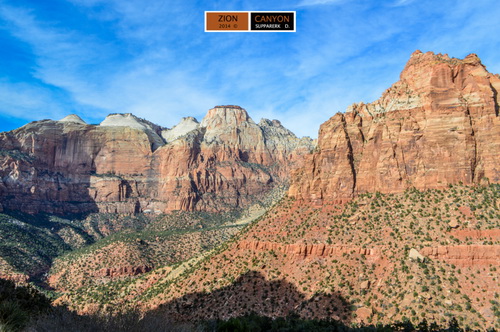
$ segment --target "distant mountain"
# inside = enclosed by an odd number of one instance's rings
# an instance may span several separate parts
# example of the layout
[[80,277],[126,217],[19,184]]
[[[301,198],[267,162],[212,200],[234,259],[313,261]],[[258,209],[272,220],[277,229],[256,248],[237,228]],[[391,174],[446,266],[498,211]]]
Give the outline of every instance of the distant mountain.
[[88,125],[76,115],[70,115],[59,121],[46,120],[34,122],[12,131],[0,133],[0,208],[31,213],[43,212],[60,214],[97,212],[128,213],[144,212],[157,213],[175,210],[187,210],[221,211],[245,206],[258,196],[266,193],[276,185],[288,181],[289,171],[301,161],[300,155],[309,153],[314,147],[314,142],[309,138],[300,139],[283,127],[279,121],[262,120],[258,125],[251,119],[245,110],[237,106],[218,106],[209,111],[200,124],[193,118],[185,118],[178,125],[171,129],[164,128],[130,114],[111,114],[98,125]]

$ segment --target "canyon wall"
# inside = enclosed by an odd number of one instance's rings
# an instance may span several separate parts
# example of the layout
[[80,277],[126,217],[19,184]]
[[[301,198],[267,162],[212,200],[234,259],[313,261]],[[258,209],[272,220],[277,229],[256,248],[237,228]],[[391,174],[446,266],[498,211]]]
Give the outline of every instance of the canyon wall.
[[56,214],[99,212],[124,213],[146,212],[155,213],[183,210],[221,211],[246,205],[278,184],[287,181],[291,169],[300,163],[301,155],[309,153],[314,148],[314,142],[309,138],[299,139],[276,120],[263,119],[258,125],[251,119],[245,110],[237,106],[218,106],[209,111],[200,124],[193,118],[185,118],[172,129],[166,129],[129,114],[111,114],[99,125],[89,125],[73,114],[59,121],[46,120],[33,122],[13,131],[0,133],[0,208],[33,213],[43,212]]
[[496,183],[500,182],[500,167],[497,159],[500,154],[500,124],[499,115],[500,95],[500,77],[489,73],[474,53],[462,60],[431,52],[423,53],[415,51],[400,76],[400,80],[383,93],[381,98],[370,104],[354,104],[344,113],[337,113],[320,127],[317,152],[307,157],[304,166],[295,172],[289,192],[290,196],[319,205],[326,202],[342,203],[361,193],[378,191],[386,193],[397,193],[411,187],[419,189],[443,188],[452,183],[474,184],[488,181]]

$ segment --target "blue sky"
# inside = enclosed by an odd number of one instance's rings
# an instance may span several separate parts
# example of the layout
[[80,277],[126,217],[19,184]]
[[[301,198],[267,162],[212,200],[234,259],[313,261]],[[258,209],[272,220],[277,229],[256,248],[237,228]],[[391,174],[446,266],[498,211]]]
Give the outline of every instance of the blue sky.
[[[132,113],[164,126],[172,127],[184,116],[196,116],[200,121],[208,109],[216,105],[235,104],[244,107],[256,122],[262,117],[278,119],[298,135],[316,137],[319,125],[354,102],[369,102],[378,98],[383,91],[396,81],[411,53],[417,49],[463,58],[470,53],[477,53],[490,72],[500,73],[500,7],[497,0],[452,1],[402,0],[373,1],[363,0],[278,0],[273,2],[257,0],[226,1],[158,0],[138,1],[116,0],[0,0],[0,130],[10,130],[34,120],[59,119],[70,113],[76,113],[89,123],[100,123],[108,113]],[[205,10],[297,10],[297,33],[204,33],[204,14]]]

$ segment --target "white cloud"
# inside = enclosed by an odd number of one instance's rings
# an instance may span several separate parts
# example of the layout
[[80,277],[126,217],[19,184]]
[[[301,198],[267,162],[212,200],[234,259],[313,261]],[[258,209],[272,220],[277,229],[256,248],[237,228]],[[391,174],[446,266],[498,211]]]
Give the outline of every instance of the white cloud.
[[5,115],[31,121],[35,120],[39,120],[47,118],[58,119],[66,116],[66,111],[64,102],[57,103],[53,101],[61,97],[49,90],[43,87],[35,86],[31,84],[11,82],[5,79],[0,79],[0,112]]
[[36,57],[36,65],[33,69],[33,78],[50,86],[66,90],[77,100],[83,95],[91,95],[94,90],[98,88],[96,81],[100,75],[92,70],[84,70],[105,62],[105,54],[109,54],[113,51],[88,37],[74,32],[60,30],[50,27],[45,27],[37,21],[35,15],[27,10],[7,6],[3,6],[0,12],[1,18],[9,24],[10,32],[16,37],[31,47]]
[[347,1],[345,0],[303,0],[296,6],[301,7],[313,6],[324,5],[330,5],[337,4]]
[[[15,114],[15,109],[27,109],[32,108],[43,117],[59,117],[64,116],[62,107],[51,94],[50,87],[66,91],[80,107],[83,117],[97,119],[113,112],[130,112],[163,125],[175,125],[180,116],[199,115],[201,111],[215,105],[217,98],[200,83],[201,78],[187,68],[176,68],[171,61],[177,61],[170,50],[163,47],[144,48],[134,57],[125,60],[113,57],[119,50],[118,45],[110,45],[91,36],[54,27],[41,21],[30,11],[5,5],[0,11],[0,17],[7,22],[10,32],[16,37],[31,46],[36,57],[37,64],[33,72],[34,77],[49,87],[43,89],[29,88],[28,84],[18,94],[10,94],[19,104],[3,102],[4,113]],[[141,21],[130,7],[120,5],[121,10],[126,12],[127,22]],[[16,90],[18,86],[4,81],[4,95]],[[34,94],[30,104],[30,94]],[[149,32],[154,35],[158,30]],[[145,16],[154,15],[150,13]]]

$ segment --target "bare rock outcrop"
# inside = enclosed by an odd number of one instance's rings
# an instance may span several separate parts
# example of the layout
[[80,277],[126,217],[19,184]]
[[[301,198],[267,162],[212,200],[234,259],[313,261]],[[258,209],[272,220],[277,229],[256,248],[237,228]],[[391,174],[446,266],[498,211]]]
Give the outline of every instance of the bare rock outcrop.
[[81,124],[85,125],[86,123],[85,121],[81,119],[78,115],[74,114],[71,114],[67,116],[60,120],[58,121],[61,122],[72,122]]
[[422,254],[427,257],[434,259],[443,260],[449,263],[462,266],[467,266],[482,265],[487,266],[492,265],[496,266],[500,265],[500,245],[456,245],[454,246],[449,246],[427,247],[422,249]]
[[478,239],[489,240],[500,240],[500,229],[489,229],[483,230],[471,229],[453,230],[449,233],[460,240],[474,239],[474,240]]
[[417,261],[424,261],[425,259],[425,258],[420,252],[413,248],[411,249],[410,250],[408,256],[411,259]]
[[378,191],[388,193],[401,192],[410,187],[419,189],[442,188],[451,183],[475,184],[485,180],[496,183],[500,182],[500,169],[496,158],[500,153],[500,133],[499,104],[500,76],[489,73],[474,53],[462,60],[431,52],[423,53],[417,51],[411,57],[400,76],[400,80],[385,92],[379,100],[369,104],[354,104],[344,113],[338,113],[322,125],[319,132],[317,152],[307,158],[304,166],[295,173],[289,193],[291,197],[319,204],[325,202],[342,203],[361,193]]
[[184,118],[178,126],[168,130],[131,114],[111,114],[99,125],[88,125],[76,115],[70,115],[59,121],[44,120],[31,123],[13,131],[0,133],[0,196],[3,208],[31,213],[43,212],[60,214],[89,212],[132,213],[145,211],[164,212],[175,210],[223,210],[243,206],[280,183],[288,180],[290,170],[300,164],[300,155],[309,153],[314,148],[314,142],[307,138],[299,139],[275,120],[266,120],[264,125],[258,126],[243,108],[235,106],[219,106],[210,110],[199,125],[194,118]]
[[343,254],[358,254],[366,256],[376,256],[380,253],[374,248],[362,248],[357,246],[343,245],[330,245],[322,243],[316,244],[285,244],[265,241],[243,240],[237,244],[237,248],[241,250],[250,250],[254,252],[274,251],[283,253],[295,258],[320,257],[333,256],[338,257],[342,257]]
[[136,276],[141,274],[146,273],[152,270],[152,266],[143,265],[141,266],[124,266],[116,268],[104,268],[99,270],[95,273],[94,277],[104,277],[115,278],[127,276]]
[[171,142],[182,136],[186,135],[190,132],[199,128],[199,122],[193,117],[184,117],[179,123],[171,129],[166,129],[162,130],[161,135],[166,142]]

